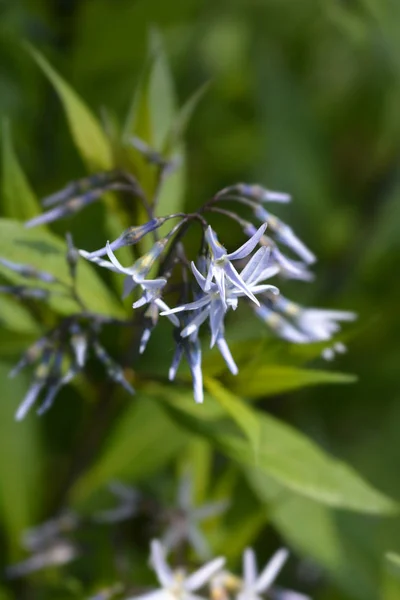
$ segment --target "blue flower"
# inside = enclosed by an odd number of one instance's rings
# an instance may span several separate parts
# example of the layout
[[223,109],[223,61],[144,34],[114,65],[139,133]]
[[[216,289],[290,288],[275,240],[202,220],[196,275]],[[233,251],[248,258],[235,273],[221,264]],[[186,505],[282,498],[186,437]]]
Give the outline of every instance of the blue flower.
[[258,305],[259,303],[257,299],[243,280],[230,261],[242,259],[248,256],[254,249],[259,242],[266,229],[267,225],[263,224],[254,234],[250,239],[234,252],[228,254],[226,249],[219,242],[215,233],[210,226],[207,228],[205,236],[208,243],[211,255],[211,259],[205,285],[205,291],[210,291],[212,281],[215,280],[220,296],[221,301],[226,306],[226,280],[250,298],[254,302]]

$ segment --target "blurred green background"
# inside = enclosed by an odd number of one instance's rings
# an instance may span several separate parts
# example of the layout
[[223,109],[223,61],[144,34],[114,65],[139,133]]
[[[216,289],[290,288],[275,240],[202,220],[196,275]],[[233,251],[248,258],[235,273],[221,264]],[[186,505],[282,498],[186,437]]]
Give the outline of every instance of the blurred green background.
[[[156,25],[163,37],[180,102],[206,81],[211,81],[186,134],[187,160],[186,206],[194,208],[221,187],[240,181],[256,182],[292,193],[294,202],[276,211],[318,255],[315,284],[289,284],[289,297],[309,305],[354,310],[360,315],[357,323],[344,338],[350,351],[336,360],[333,368],[358,375],[358,382],[347,386],[315,387],[269,398],[262,406],[314,439],[323,449],[353,465],[371,484],[394,499],[400,500],[400,397],[399,388],[400,282],[398,271],[400,245],[400,3],[392,0],[153,0],[0,0],[0,112],[11,122],[17,154],[35,190],[41,197],[86,174],[73,146],[57,95],[20,44],[25,39],[41,50],[99,116],[105,106],[114,114],[124,115],[145,62],[149,30]],[[290,583],[322,600],[400,598],[396,591],[381,596],[385,551],[400,551],[400,519],[366,516],[328,508],[289,494],[268,521],[276,533],[258,529],[257,545],[265,559],[279,534],[300,558]],[[0,405],[0,487],[3,486],[2,555],[4,564],[21,557],[16,536],[22,527],[50,517],[57,502],[57,473],[68,473],[68,459],[78,435],[83,410],[80,397],[66,392],[51,414],[38,424],[34,415],[21,425],[11,422],[15,405],[5,402]],[[102,211],[96,205],[80,215],[73,225],[79,247],[94,248],[102,243],[91,228],[92,219]],[[1,316],[0,349],[3,362],[13,362],[25,345],[24,334],[8,330],[6,316]],[[17,584],[4,597],[48,598],[34,585]],[[164,472],[154,489],[172,493]],[[235,242],[236,229],[225,233],[228,242]],[[37,436],[41,443],[30,445],[28,436]],[[51,586],[50,576],[36,583]],[[73,597],[70,590],[53,597]],[[67,226],[57,224],[53,229],[61,233]],[[18,475],[8,485],[10,470]],[[1,372],[5,390],[7,368]],[[24,390],[22,381],[12,389]],[[90,569],[80,567],[86,578]]]

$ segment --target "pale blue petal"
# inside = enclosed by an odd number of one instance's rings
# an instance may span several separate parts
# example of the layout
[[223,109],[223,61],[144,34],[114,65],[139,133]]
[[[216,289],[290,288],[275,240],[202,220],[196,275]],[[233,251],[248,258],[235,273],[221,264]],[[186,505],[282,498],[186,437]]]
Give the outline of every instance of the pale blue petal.
[[184,586],[185,590],[192,592],[197,590],[201,588],[224,567],[225,563],[225,558],[219,557],[207,563],[191,575],[185,579]]
[[231,263],[227,263],[224,268],[218,267],[217,266],[214,270],[214,275],[216,284],[220,294],[220,298],[225,308],[227,307],[226,300],[225,274],[225,270],[228,265]]
[[263,223],[253,236],[238,249],[234,252],[227,255],[228,260],[236,260],[244,258],[252,252],[259,242],[265,231],[267,227],[267,223]]
[[256,583],[255,588],[256,593],[261,593],[267,591],[278,575],[289,555],[289,553],[287,549],[282,548],[275,553],[264,569],[259,576]]
[[208,306],[203,310],[190,321],[181,332],[181,337],[187,337],[191,335],[198,330],[201,325],[207,318],[209,314],[210,310],[210,306]]
[[214,260],[217,260],[221,258],[226,254],[226,250],[219,242],[215,233],[209,225],[205,234],[205,238],[209,245]]
[[35,402],[40,392],[44,386],[44,382],[42,381],[40,382],[34,382],[30,387],[27,393],[19,407],[14,418],[18,421],[22,420]]
[[308,264],[312,264],[316,261],[316,257],[298,237],[296,236],[291,228],[287,226],[283,226],[276,234],[276,238],[290,248],[294,252],[303,260]]
[[120,263],[116,257],[111,249],[109,242],[107,242],[106,248],[108,257],[117,270],[117,272],[123,273],[134,276],[135,270],[133,267],[129,268],[124,268]]
[[212,334],[210,347],[213,347],[221,330],[223,326],[223,322],[226,309],[220,299],[216,299],[211,302],[210,317],[210,326]]
[[164,587],[168,587],[172,584],[174,579],[172,570],[167,563],[165,559],[165,552],[163,547],[161,543],[157,540],[152,540],[151,545],[151,559],[150,557],[151,564],[156,573],[158,579],[160,583]]
[[247,548],[243,554],[243,576],[245,587],[247,589],[251,588],[255,585],[257,578],[257,568],[256,557],[254,552],[251,548]]
[[160,314],[163,316],[168,316],[172,314],[188,310],[188,311],[200,309],[210,302],[210,298],[208,296],[204,296],[204,297],[197,300],[193,302],[187,303],[177,307],[167,310],[163,310]]
[[227,343],[224,337],[221,336],[217,339],[216,344],[231,373],[234,375],[238,375],[238,368],[232,356]]
[[[166,311],[170,310],[168,306],[163,300],[159,298],[155,298],[154,301],[159,310]],[[176,326],[179,327],[180,323],[178,318],[172,314],[168,315],[167,313],[166,317],[167,316],[171,323],[172,323]]]
[[257,251],[248,262],[240,274],[241,278],[247,283],[249,283],[257,277],[258,273],[265,269],[270,258],[270,249],[265,247],[260,247]]
[[192,261],[191,265],[192,271],[197,281],[197,282],[203,291],[206,291],[205,287],[206,283],[206,279],[200,272],[197,268],[194,262]]
[[174,380],[180,363],[182,358],[183,352],[183,348],[179,343],[176,347],[171,366],[170,366],[168,378],[170,381]]
[[244,292],[244,294],[248,296],[255,304],[259,305],[259,301],[257,299],[252,293],[249,287],[245,284],[236,270],[230,262],[227,262],[224,268],[225,269],[225,273],[229,280],[238,288]]
[[99,266],[107,269],[111,271],[116,273],[120,273],[120,269],[110,262],[100,258],[96,257],[92,257],[89,253],[84,250],[79,250],[79,253],[82,257]]

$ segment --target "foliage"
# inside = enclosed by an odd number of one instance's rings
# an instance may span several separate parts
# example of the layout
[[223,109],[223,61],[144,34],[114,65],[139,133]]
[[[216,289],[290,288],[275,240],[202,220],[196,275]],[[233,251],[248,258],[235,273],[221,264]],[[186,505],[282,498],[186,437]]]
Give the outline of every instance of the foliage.
[[[109,1],[35,2],[1,4],[0,57],[2,168],[1,184],[0,257],[31,265],[57,278],[55,292],[39,303],[0,296],[0,351],[2,391],[0,430],[0,558],[2,570],[28,558],[19,542],[26,529],[70,511],[80,522],[64,532],[77,560],[0,583],[0,598],[86,598],[121,581],[123,598],[150,582],[145,570],[149,539],[174,526],[172,503],[189,472],[195,506],[229,499],[229,506],[200,525],[211,552],[225,556],[235,568],[246,545],[254,544],[264,560],[283,542],[295,556],[281,580],[317,599],[394,599],[399,595],[398,439],[397,366],[399,360],[396,261],[398,257],[398,176],[399,115],[398,8],[388,1],[320,2],[313,0],[252,3],[237,0],[228,6],[195,0],[179,3],[120,1],[118,9]],[[279,214],[292,223],[319,258],[314,285],[289,281],[288,289],[306,304],[352,308],[360,317],[340,338],[350,349],[333,370],[320,359],[323,343],[296,345],[275,339],[244,309],[228,320],[227,337],[240,374],[231,376],[215,349],[203,352],[205,403],[200,407],[192,402],[189,369],[183,369],[175,386],[165,382],[173,351],[169,327],[161,322],[142,357],[131,355],[127,330],[115,324],[131,317],[131,302],[120,301],[121,281],[82,259],[77,266],[76,288],[89,311],[115,320],[101,331],[102,344],[123,363],[123,376],[137,391],[133,398],[108,381],[98,363],[90,364],[90,378],[79,377],[61,390],[56,406],[40,419],[33,413],[17,424],[12,417],[29,384],[22,375],[10,380],[8,373],[25,349],[63,318],[71,318],[78,310],[76,298],[64,292],[70,284],[65,233],[72,230],[76,247],[92,249],[118,237],[125,228],[147,222],[146,208],[111,182],[104,197],[68,219],[27,230],[22,222],[39,214],[39,199],[72,182],[112,169],[133,173],[147,197],[158,197],[157,216],[195,209],[218,190],[238,180],[256,180],[272,189],[289,189],[295,199],[291,207],[280,206]],[[121,521],[108,518],[120,496],[111,496],[116,481],[139,494],[141,505]],[[224,227],[220,238],[229,248],[244,242],[237,227]],[[19,275],[0,265],[1,285],[22,285]],[[162,160],[177,166],[161,187]],[[123,265],[131,258],[130,248],[120,248]],[[146,237],[138,243],[141,254],[150,249]],[[178,547],[172,559],[181,560],[182,549]],[[189,562],[202,558],[192,549]],[[192,252],[197,240],[188,239]]]

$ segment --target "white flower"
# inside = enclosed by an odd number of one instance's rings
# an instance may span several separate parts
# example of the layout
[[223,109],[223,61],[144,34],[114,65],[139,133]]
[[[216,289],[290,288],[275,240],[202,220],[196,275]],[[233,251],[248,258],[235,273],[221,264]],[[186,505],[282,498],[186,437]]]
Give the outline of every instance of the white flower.
[[268,593],[268,596],[274,600],[310,600],[308,597],[293,591],[275,587],[271,588],[287,559],[289,554],[287,549],[282,548],[275,553],[259,575],[257,572],[257,567],[255,554],[252,549],[246,549],[243,555],[243,581],[242,586],[237,596],[237,600],[262,600],[261,594]]
[[204,586],[217,573],[223,568],[225,562],[225,558],[217,558],[207,563],[192,574],[187,576],[184,571],[179,569],[174,571],[170,568],[165,559],[165,552],[161,543],[157,540],[153,540],[151,544],[151,564],[155,571],[159,582],[162,588],[137,597],[136,600],[200,600],[201,597],[194,593]]
[[243,558],[243,584],[241,590],[237,596],[237,600],[261,600],[260,594],[267,592],[277,577],[288,557],[289,552],[285,549],[278,550],[264,568],[259,575],[257,572],[257,567],[255,554],[253,550],[248,548],[244,551]]
[[223,301],[220,288],[216,282],[208,284],[208,280],[199,271],[192,261],[192,271],[203,293],[199,299],[162,312],[159,314],[169,316],[184,311],[199,311],[181,332],[181,337],[187,337],[197,331],[202,323],[209,317],[211,332],[211,348],[215,344],[223,327],[223,319],[228,307],[236,309],[239,297],[247,296],[252,297],[258,293],[269,292],[276,294],[280,292],[275,286],[267,284],[260,284],[264,280],[276,274],[278,270],[275,266],[269,266],[269,249],[263,247],[258,250],[238,276],[243,285],[239,288],[229,280],[224,287],[225,300]]
[[297,324],[300,329],[309,336],[310,341],[323,341],[331,339],[332,336],[340,330],[340,326],[338,322],[343,321],[352,321],[356,319],[357,315],[351,311],[328,310],[310,308],[301,310],[297,318]]
[[245,294],[259,306],[259,302],[233,266],[230,261],[244,258],[250,254],[259,242],[266,229],[267,225],[263,224],[248,241],[243,244],[239,249],[234,252],[228,254],[225,248],[219,242],[215,233],[210,226],[207,228],[205,236],[209,246],[211,255],[211,260],[205,284],[205,291],[211,290],[212,281],[215,280],[220,296],[221,301],[226,305],[226,279],[236,288]]

